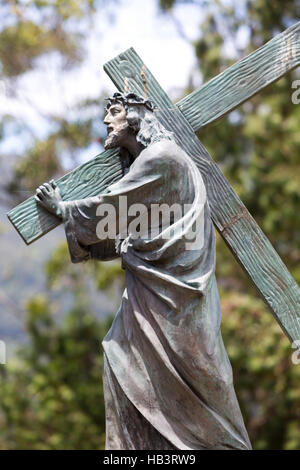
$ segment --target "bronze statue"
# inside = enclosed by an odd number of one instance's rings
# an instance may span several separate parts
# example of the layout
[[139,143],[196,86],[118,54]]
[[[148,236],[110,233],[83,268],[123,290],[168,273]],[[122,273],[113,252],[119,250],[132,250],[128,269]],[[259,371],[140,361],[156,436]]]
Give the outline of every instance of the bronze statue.
[[[231,366],[223,344],[220,329],[220,304],[215,275],[215,233],[210,216],[205,187],[200,172],[190,157],[176,144],[172,134],[165,129],[157,119],[151,102],[132,93],[126,94],[115,93],[109,100],[105,120],[108,130],[105,148],[119,147],[124,171],[123,177],[98,196],[64,203],[54,181],[40,186],[36,193],[36,199],[43,207],[63,220],[72,262],[79,262],[90,259],[109,259],[120,256],[126,275],[126,285],[121,304],[110,330],[103,341],[104,357],[103,375],[106,411],[106,449],[171,449],[252,449],[250,444],[233,386]],[[177,206],[188,208],[180,214],[174,212],[167,223],[165,217],[153,219],[150,213],[156,205]],[[103,208],[113,207],[116,225],[107,237],[101,236],[99,224],[104,218]],[[124,196],[128,208],[139,205],[147,209],[136,224],[134,211],[125,213],[119,203]],[[137,225],[144,225],[138,232]]]

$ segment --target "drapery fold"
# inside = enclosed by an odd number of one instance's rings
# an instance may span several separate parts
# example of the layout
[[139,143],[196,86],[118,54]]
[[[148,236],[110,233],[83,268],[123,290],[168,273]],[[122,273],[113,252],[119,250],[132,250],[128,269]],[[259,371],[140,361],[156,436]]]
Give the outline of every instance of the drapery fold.
[[[79,262],[90,258],[107,259],[120,255],[126,274],[126,286],[120,308],[103,343],[105,361],[103,372],[105,385],[107,449],[251,449],[233,386],[231,366],[223,344],[220,328],[220,305],[215,274],[215,232],[211,221],[205,188],[199,170],[182,149],[168,140],[163,140],[146,148],[132,164],[129,171],[121,180],[109,187],[106,193],[93,198],[64,203],[64,224],[72,261]],[[168,224],[160,221],[156,227],[150,225],[142,238],[136,238],[130,229],[133,218],[120,211],[120,196],[126,197],[128,207],[138,203],[145,205],[148,221],[153,204],[179,204],[185,208],[180,216],[173,214]],[[97,208],[102,204],[110,204],[114,207],[117,219],[116,240],[99,240],[97,233]]]

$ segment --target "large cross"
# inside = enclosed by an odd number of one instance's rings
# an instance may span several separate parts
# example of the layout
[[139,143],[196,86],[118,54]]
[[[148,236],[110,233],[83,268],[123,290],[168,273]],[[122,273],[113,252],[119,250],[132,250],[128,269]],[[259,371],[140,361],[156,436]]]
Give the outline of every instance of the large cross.
[[[300,64],[300,21],[254,52],[241,60],[174,105],[135,51],[131,48],[105,64],[104,69],[120,91],[131,91],[142,95],[146,94],[158,107],[158,118],[165,127],[174,133],[177,141],[197,164],[202,174],[206,186],[213,222],[235,257],[251,279],[283,330],[291,341],[300,339],[300,289],[282,261],[268,240],[195,134],[201,127],[209,125],[235,108]],[[96,195],[102,192],[111,184],[121,178],[122,172],[117,150],[103,151],[103,153],[56,181],[64,200],[74,200]],[[27,244],[32,243],[59,224],[59,220],[42,209],[31,197],[8,213],[9,219]]]

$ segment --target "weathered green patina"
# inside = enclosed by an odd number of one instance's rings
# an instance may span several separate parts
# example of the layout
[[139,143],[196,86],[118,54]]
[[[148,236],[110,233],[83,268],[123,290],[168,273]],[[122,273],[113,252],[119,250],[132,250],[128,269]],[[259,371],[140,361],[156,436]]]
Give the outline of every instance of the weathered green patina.
[[116,93],[109,99],[104,122],[107,126],[106,149],[120,147],[124,171],[123,177],[108,188],[106,192],[93,197],[64,202],[54,181],[41,185],[36,191],[36,200],[45,209],[62,219],[72,262],[78,263],[92,259],[100,260],[120,256],[125,274],[126,284],[119,309],[109,331],[103,340],[103,378],[106,415],[106,449],[118,450],[162,449],[166,450],[185,449],[231,449],[248,450],[251,446],[234,390],[232,369],[223,344],[220,327],[221,310],[215,275],[215,232],[211,218],[204,182],[195,163],[175,141],[175,136],[162,125],[155,115],[153,104],[140,95],[129,93]]
[[[174,105],[132,48],[128,50],[105,65],[105,69],[119,90],[125,89],[141,94],[146,94],[158,107],[157,117],[167,129],[173,131],[179,143],[196,163],[202,174],[205,183],[214,224],[240,264],[249,276],[267,304],[276,319],[291,341],[300,339],[300,289],[267,239],[198,139],[194,132],[218,119],[300,64],[300,22],[291,27],[259,49],[214,78],[198,90]],[[89,162],[65,176],[57,182],[65,201],[97,195],[122,176],[121,166],[116,157],[117,151],[106,151]],[[8,217],[27,244],[31,243],[59,224],[58,219],[37,206],[33,197],[9,212]]]

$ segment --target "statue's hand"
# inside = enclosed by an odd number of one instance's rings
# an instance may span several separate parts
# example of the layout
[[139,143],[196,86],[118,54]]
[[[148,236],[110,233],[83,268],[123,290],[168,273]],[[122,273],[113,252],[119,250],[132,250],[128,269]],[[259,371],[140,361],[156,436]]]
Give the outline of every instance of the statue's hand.
[[36,192],[35,199],[41,206],[51,213],[62,219],[61,201],[62,201],[59,189],[53,179],[49,183],[45,183],[37,188]]

